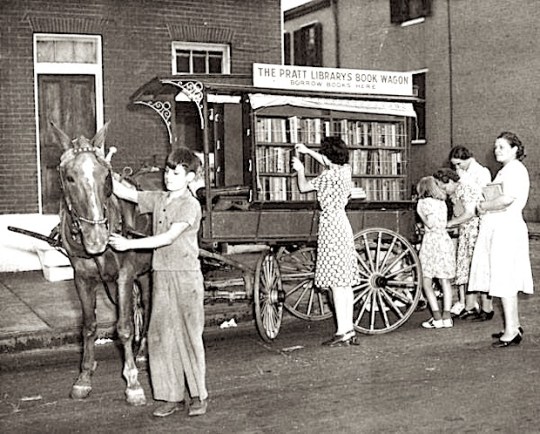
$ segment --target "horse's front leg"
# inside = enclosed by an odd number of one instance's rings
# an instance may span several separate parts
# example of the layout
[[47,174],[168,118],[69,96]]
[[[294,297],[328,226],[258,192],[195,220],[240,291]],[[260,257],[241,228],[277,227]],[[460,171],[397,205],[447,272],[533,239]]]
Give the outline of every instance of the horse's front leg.
[[123,375],[127,383],[126,394],[127,402],[132,405],[146,405],[146,400],[144,391],[138,380],[138,370],[136,366],[133,351],[134,325],[133,324],[133,291],[134,279],[121,275],[118,280],[118,314],[117,331],[124,349],[124,362]]
[[83,351],[80,372],[78,377],[72,387],[70,396],[74,399],[83,399],[89,396],[92,389],[92,382],[91,378],[97,366],[95,359],[95,342],[97,331],[96,308],[96,285],[94,281],[78,277],[75,272],[75,284],[81,304],[83,317],[82,338],[83,336]]

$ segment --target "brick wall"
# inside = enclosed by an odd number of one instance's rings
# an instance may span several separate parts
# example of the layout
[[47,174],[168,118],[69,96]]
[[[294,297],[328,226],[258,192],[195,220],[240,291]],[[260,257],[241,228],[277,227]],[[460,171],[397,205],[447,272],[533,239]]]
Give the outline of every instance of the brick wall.
[[156,76],[171,75],[171,41],[183,36],[194,42],[231,43],[231,73],[250,74],[252,63],[281,63],[281,20],[280,3],[276,0],[207,0],[203,2],[196,0],[132,0],[128,1],[100,0],[81,2],[77,0],[5,0],[0,3],[1,60],[0,99],[0,151],[3,157],[0,162],[0,214],[38,212],[38,187],[32,39],[34,32],[51,32],[101,34],[103,46],[104,121],[111,121],[106,144],[118,146],[119,151],[113,162],[118,167],[129,165],[137,167],[156,158],[161,162],[167,150],[168,140],[166,129],[160,118],[153,111],[142,107],[132,110],[127,107],[130,96],[143,84]]
[[[406,27],[390,24],[390,0],[339,0],[340,54],[342,68],[415,71],[427,68],[426,109],[427,144],[414,146],[412,153],[412,178],[413,182],[445,163],[451,146],[460,144],[471,148],[479,161],[489,166],[494,174],[498,167],[492,155],[493,141],[502,130],[509,130],[517,133],[526,146],[528,157],[524,160],[531,178],[531,192],[524,216],[531,221],[540,221],[540,149],[536,146],[540,141],[539,121],[540,61],[539,29],[540,11],[537,2],[530,0],[432,0],[432,14],[424,23]],[[306,21],[317,20],[316,13],[306,16]],[[290,21],[301,26],[301,19],[297,17]],[[325,66],[333,66],[325,61]]]

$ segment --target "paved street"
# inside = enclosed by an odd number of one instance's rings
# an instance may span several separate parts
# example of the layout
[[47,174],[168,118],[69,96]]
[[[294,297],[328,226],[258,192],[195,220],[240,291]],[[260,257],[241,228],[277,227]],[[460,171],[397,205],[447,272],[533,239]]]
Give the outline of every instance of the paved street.
[[176,414],[159,421],[151,416],[153,405],[147,371],[142,369],[141,379],[150,403],[144,407],[129,407],[124,400],[121,360],[113,345],[101,346],[98,355],[99,365],[94,377],[94,390],[86,402],[73,401],[67,396],[78,369],[77,347],[2,356],[0,377],[0,432],[7,433],[120,432],[266,433],[305,432],[405,433],[482,432],[524,433],[537,432],[540,420],[537,415],[540,345],[540,303],[532,297],[522,301],[525,341],[517,348],[491,349],[490,333],[500,328],[500,311],[492,321],[477,324],[458,323],[454,329],[426,331],[418,327],[428,312],[417,312],[405,326],[394,332],[378,336],[363,336],[359,347],[329,348],[319,345],[333,330],[331,321],[312,323],[296,320],[286,322],[277,340],[272,344],[263,343],[250,325],[209,333],[206,337],[210,402],[208,415],[191,419],[184,414]]
[[[53,348],[0,354],[0,433],[124,432],[267,433],[305,432],[402,433],[478,432],[527,433],[539,432],[540,418],[537,414],[540,380],[540,299],[536,295],[520,297],[521,316],[526,338],[520,346],[492,350],[490,334],[503,326],[498,302],[494,320],[481,323],[457,322],[453,329],[423,330],[419,324],[430,315],[427,311],[416,312],[402,328],[380,336],[361,336],[361,346],[345,348],[326,348],[319,344],[333,332],[333,321],[311,322],[287,318],[275,343],[267,344],[260,339],[252,322],[242,322],[239,327],[222,330],[209,326],[205,334],[210,400],[208,415],[192,419],[178,413],[159,421],[150,415],[154,406],[146,365],[141,365],[141,380],[149,402],[145,407],[130,407],[125,403],[120,354],[113,344],[99,345],[97,357],[99,365],[94,377],[94,390],[85,402],[69,399],[70,388],[78,372],[80,346],[74,344]],[[531,239],[531,255],[537,290],[540,273],[540,242],[536,236]]]

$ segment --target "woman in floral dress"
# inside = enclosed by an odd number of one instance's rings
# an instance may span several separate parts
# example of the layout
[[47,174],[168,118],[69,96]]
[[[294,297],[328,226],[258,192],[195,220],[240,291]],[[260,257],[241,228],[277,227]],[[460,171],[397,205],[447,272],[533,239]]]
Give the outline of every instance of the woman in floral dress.
[[316,191],[318,200],[322,210],[319,219],[319,226],[317,254],[315,274],[315,285],[322,288],[331,288],[337,326],[336,336],[322,344],[332,346],[356,344],[356,336],[353,324],[353,294],[352,285],[357,284],[359,279],[359,272],[352,229],[345,210],[351,191],[352,186],[351,167],[348,163],[349,159],[349,152],[344,142],[338,137],[327,137],[322,141],[320,153],[308,148],[302,144],[297,144],[295,149],[297,153],[309,155],[321,164],[324,168],[323,172],[314,179],[308,180],[305,175],[304,164],[297,158],[293,157],[293,169],[297,172],[298,188],[302,192]]
[[[424,233],[419,254],[423,275],[423,286],[433,317],[422,324],[422,327],[430,329],[449,328],[453,327],[450,310],[452,301],[452,290],[450,279],[454,278],[456,262],[454,245],[446,230],[447,220],[447,206],[445,202],[446,195],[433,176],[423,177],[418,183],[417,190],[419,199],[417,205],[417,212],[424,225]],[[443,292],[443,310],[442,314],[432,285],[434,278],[438,278]]]
[[[459,236],[457,246],[456,276],[454,283],[459,289],[460,301],[465,301],[463,310],[457,314],[460,319],[478,321],[484,319],[491,319],[493,315],[492,302],[486,293],[480,293],[480,301],[477,292],[469,292],[465,295],[466,288],[469,281],[470,267],[479,229],[479,218],[476,214],[476,208],[482,197],[482,188],[471,179],[465,176],[463,178],[450,168],[441,168],[434,175],[447,194],[457,206],[454,206],[454,216],[447,224],[447,228],[459,227]],[[479,315],[478,307],[482,305],[482,311],[486,312],[485,316]]]

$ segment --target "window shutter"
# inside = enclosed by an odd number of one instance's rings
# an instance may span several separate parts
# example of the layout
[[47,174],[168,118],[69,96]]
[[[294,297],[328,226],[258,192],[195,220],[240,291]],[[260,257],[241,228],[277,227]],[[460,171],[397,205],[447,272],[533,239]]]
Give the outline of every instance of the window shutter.
[[293,44],[294,55],[292,64],[296,65],[304,65],[305,59],[305,54],[304,33],[303,29],[299,29],[293,33],[294,45]]
[[291,35],[289,32],[285,32],[287,33],[284,33],[284,64],[286,65],[290,65],[292,64],[291,59]]

